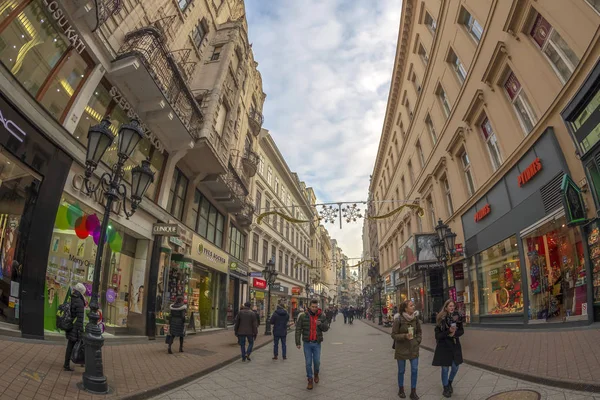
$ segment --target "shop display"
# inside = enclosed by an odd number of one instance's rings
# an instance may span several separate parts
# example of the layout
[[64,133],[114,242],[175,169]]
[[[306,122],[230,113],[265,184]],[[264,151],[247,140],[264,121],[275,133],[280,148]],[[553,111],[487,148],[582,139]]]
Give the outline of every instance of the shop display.
[[588,236],[587,238],[591,262],[592,268],[593,290],[594,302],[600,302],[600,229],[596,220],[588,228]]

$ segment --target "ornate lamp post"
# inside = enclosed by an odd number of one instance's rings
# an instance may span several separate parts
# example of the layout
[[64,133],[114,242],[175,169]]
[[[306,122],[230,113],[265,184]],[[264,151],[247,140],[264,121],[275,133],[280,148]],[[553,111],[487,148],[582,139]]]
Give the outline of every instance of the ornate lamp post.
[[118,139],[118,162],[112,166],[111,171],[103,173],[98,183],[93,185],[90,180],[102,157],[108,148],[112,145],[114,137],[109,129],[111,122],[106,118],[98,125],[90,127],[88,134],[88,142],[86,158],[86,168],[84,181],[86,193],[92,194],[102,187],[106,201],[99,237],[93,276],[92,292],[90,304],[89,321],[86,326],[84,339],[85,347],[85,371],[83,375],[83,387],[86,391],[94,393],[108,393],[108,387],[107,380],[103,373],[102,350],[104,339],[98,323],[100,317],[98,312],[99,306],[99,287],[102,262],[104,248],[110,216],[115,201],[120,201],[123,211],[128,219],[135,213],[147,189],[154,180],[154,174],[150,168],[150,162],[146,160],[142,161],[142,165],[132,169],[131,188],[131,211],[126,210],[127,187],[121,182],[124,176],[124,164],[131,155],[143,137],[142,130],[138,121],[134,119],[130,123],[122,125],[119,130]]
[[383,325],[382,301],[381,293],[383,289],[384,285],[384,281],[381,275],[378,275],[377,278],[376,285],[379,295],[379,320],[378,325]]
[[452,232],[450,228],[439,219],[438,223],[435,229],[438,236],[433,246],[434,251],[437,259],[444,264],[444,270],[447,266],[447,262],[451,260],[454,254],[455,250],[456,233]]
[[268,285],[268,294],[267,311],[265,327],[265,335],[271,335],[270,313],[271,301],[271,288],[277,279],[278,273],[275,269],[275,262],[272,257],[267,263],[265,268],[262,273]]
[[306,311],[308,306],[309,306],[310,288],[310,284],[308,283],[307,282],[304,288],[306,293],[306,298],[305,311]]

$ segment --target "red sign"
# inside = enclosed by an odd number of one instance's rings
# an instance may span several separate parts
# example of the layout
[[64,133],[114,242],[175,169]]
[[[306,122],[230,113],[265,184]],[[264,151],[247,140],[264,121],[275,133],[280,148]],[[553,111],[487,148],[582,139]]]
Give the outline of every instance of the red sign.
[[475,222],[478,222],[490,214],[491,210],[491,206],[488,204],[485,205],[485,206],[478,211],[476,213],[474,218]]
[[300,295],[302,291],[302,288],[298,287],[292,287],[291,292],[292,290],[292,295]]
[[538,156],[518,177],[518,185],[521,187],[535,176],[542,168],[541,161]]
[[257,277],[253,278],[253,287],[256,288],[261,289],[265,289],[267,288],[267,284],[266,280],[259,278],[255,278]]

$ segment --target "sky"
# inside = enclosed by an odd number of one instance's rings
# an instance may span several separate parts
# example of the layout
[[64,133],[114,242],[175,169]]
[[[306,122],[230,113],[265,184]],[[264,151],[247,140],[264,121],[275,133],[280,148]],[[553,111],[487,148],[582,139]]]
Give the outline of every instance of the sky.
[[[264,107],[264,128],[269,130],[292,171],[297,172],[301,180],[314,189],[319,202],[365,201],[368,195],[369,177],[372,172],[382,129],[393,67],[401,10],[401,0],[245,0],[249,31],[249,37],[263,82],[263,90],[267,95]],[[360,258],[362,253],[362,219],[354,223],[343,222],[343,228],[339,230],[339,223],[324,225],[349,258]],[[364,215],[366,206],[359,205]]]

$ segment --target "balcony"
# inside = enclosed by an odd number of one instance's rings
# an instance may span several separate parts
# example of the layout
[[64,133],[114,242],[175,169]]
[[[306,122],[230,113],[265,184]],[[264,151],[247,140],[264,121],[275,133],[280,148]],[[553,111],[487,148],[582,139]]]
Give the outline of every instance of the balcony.
[[259,155],[250,150],[244,152],[244,154],[241,158],[241,163],[245,174],[250,178],[256,175],[259,163]]
[[200,108],[186,82],[185,76],[177,62],[176,57],[168,48],[163,31],[158,23],[156,26],[149,26],[128,33],[115,61],[110,76],[124,93],[126,98],[141,100],[135,107],[141,117],[165,145],[169,150],[188,149],[194,147],[194,143],[199,139],[203,118]]
[[74,0],[73,4],[76,10],[73,14],[74,19],[81,18],[82,16],[93,33],[100,28],[111,16],[121,11],[123,0],[94,0],[90,2],[89,0]]
[[214,199],[224,207],[229,213],[241,213],[246,205],[246,199],[248,192],[237,173],[230,167],[226,174],[216,175],[215,174],[207,176],[204,180],[201,181],[200,185],[210,191]]
[[247,228],[252,224],[253,220],[254,211],[255,209],[251,202],[245,201],[241,211],[236,214],[236,219],[239,224],[242,228]]
[[249,125],[251,132],[255,135],[253,136],[258,136],[260,133],[262,127],[263,121],[263,116],[257,109],[253,108],[251,108],[249,113],[248,116]]

